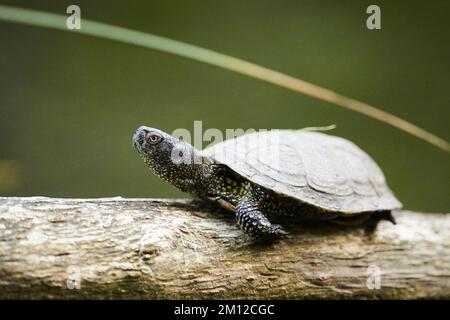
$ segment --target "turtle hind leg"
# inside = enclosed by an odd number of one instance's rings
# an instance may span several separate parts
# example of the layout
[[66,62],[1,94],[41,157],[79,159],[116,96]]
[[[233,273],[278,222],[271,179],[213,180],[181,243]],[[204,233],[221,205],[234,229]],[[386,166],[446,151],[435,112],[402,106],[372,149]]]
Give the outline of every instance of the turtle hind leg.
[[366,234],[369,235],[373,235],[377,228],[379,223],[380,222],[384,220],[388,221],[395,225],[396,221],[390,210],[385,210],[387,211],[376,211],[369,215],[370,218],[368,220],[366,224],[364,224],[364,229]]
[[357,226],[362,225],[371,219],[371,214],[359,214],[361,215],[346,217],[340,216],[333,219],[327,220],[332,223],[345,226]]
[[350,217],[339,217],[335,219],[329,220],[328,221],[335,224],[351,227],[351,226],[358,227],[362,227],[366,235],[373,235],[377,228],[380,221],[386,220],[392,223],[392,224],[396,224],[396,221],[391,212],[392,211],[376,211],[374,212],[370,212]]
[[250,193],[249,195],[243,196],[236,207],[236,220],[241,229],[247,234],[254,239],[265,240],[274,240],[288,237],[287,233],[281,226],[271,223],[261,210],[259,202]]
[[390,211],[376,211],[374,212],[366,213],[355,216],[347,217],[338,217],[329,221],[336,224],[344,225],[348,226],[361,225],[366,223],[369,224],[375,224],[375,227],[381,220],[386,220],[390,222],[395,225],[396,221],[394,217]]

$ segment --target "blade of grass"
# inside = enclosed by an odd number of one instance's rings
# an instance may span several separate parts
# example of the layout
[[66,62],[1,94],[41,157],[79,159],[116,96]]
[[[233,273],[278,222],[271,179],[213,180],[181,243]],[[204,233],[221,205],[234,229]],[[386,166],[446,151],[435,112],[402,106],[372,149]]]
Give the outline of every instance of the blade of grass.
[[302,128],[299,130],[304,131],[329,131],[334,130],[337,126],[334,124],[330,124],[332,125],[324,126],[320,126],[308,127]]
[[[401,118],[363,102],[345,96],[328,89],[319,86],[259,65],[207,49],[170,39],[142,32],[106,24],[82,19],[81,29],[72,32],[89,35],[144,47],[169,53],[216,66],[239,73],[289,89],[366,115],[397,128],[425,141],[450,153],[450,144],[443,139]],[[66,26],[67,16],[39,11],[0,5],[0,20],[30,25],[69,31]]]

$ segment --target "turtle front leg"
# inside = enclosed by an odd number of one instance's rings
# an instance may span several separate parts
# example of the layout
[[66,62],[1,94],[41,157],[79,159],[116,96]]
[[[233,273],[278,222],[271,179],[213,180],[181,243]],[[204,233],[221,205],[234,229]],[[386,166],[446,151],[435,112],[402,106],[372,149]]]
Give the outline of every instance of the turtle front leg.
[[261,210],[258,201],[251,196],[243,196],[236,207],[236,220],[241,229],[251,237],[255,239],[274,240],[282,238],[286,238],[288,234],[280,225],[272,224]]

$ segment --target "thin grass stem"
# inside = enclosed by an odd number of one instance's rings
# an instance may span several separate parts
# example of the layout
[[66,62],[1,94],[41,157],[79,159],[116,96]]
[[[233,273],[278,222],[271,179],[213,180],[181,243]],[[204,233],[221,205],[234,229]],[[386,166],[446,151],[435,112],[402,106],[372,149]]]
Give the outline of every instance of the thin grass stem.
[[0,20],[16,23],[69,31],[139,46],[161,51],[219,67],[239,73],[289,89],[345,108],[365,115],[390,125],[421,139],[445,151],[450,152],[450,146],[449,142],[418,126],[399,117],[363,102],[356,100],[322,87],[271,69],[237,58],[193,45],[159,36],[116,26],[83,19],[81,23],[81,29],[74,31],[67,29],[66,24],[67,16],[33,10],[0,5]]

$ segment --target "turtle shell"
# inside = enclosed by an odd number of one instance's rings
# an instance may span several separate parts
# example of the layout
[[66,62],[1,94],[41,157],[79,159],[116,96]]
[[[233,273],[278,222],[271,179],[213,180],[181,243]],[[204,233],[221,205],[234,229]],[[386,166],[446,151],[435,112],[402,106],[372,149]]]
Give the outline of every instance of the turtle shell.
[[284,196],[288,196],[317,207],[330,211],[336,211],[351,214],[373,211],[394,209],[401,208],[401,204],[395,197],[387,185],[382,171],[371,157],[352,142],[342,138],[317,132],[297,130],[270,130],[250,133],[218,143],[203,150],[203,154],[211,158],[218,163],[224,164],[250,181]]

